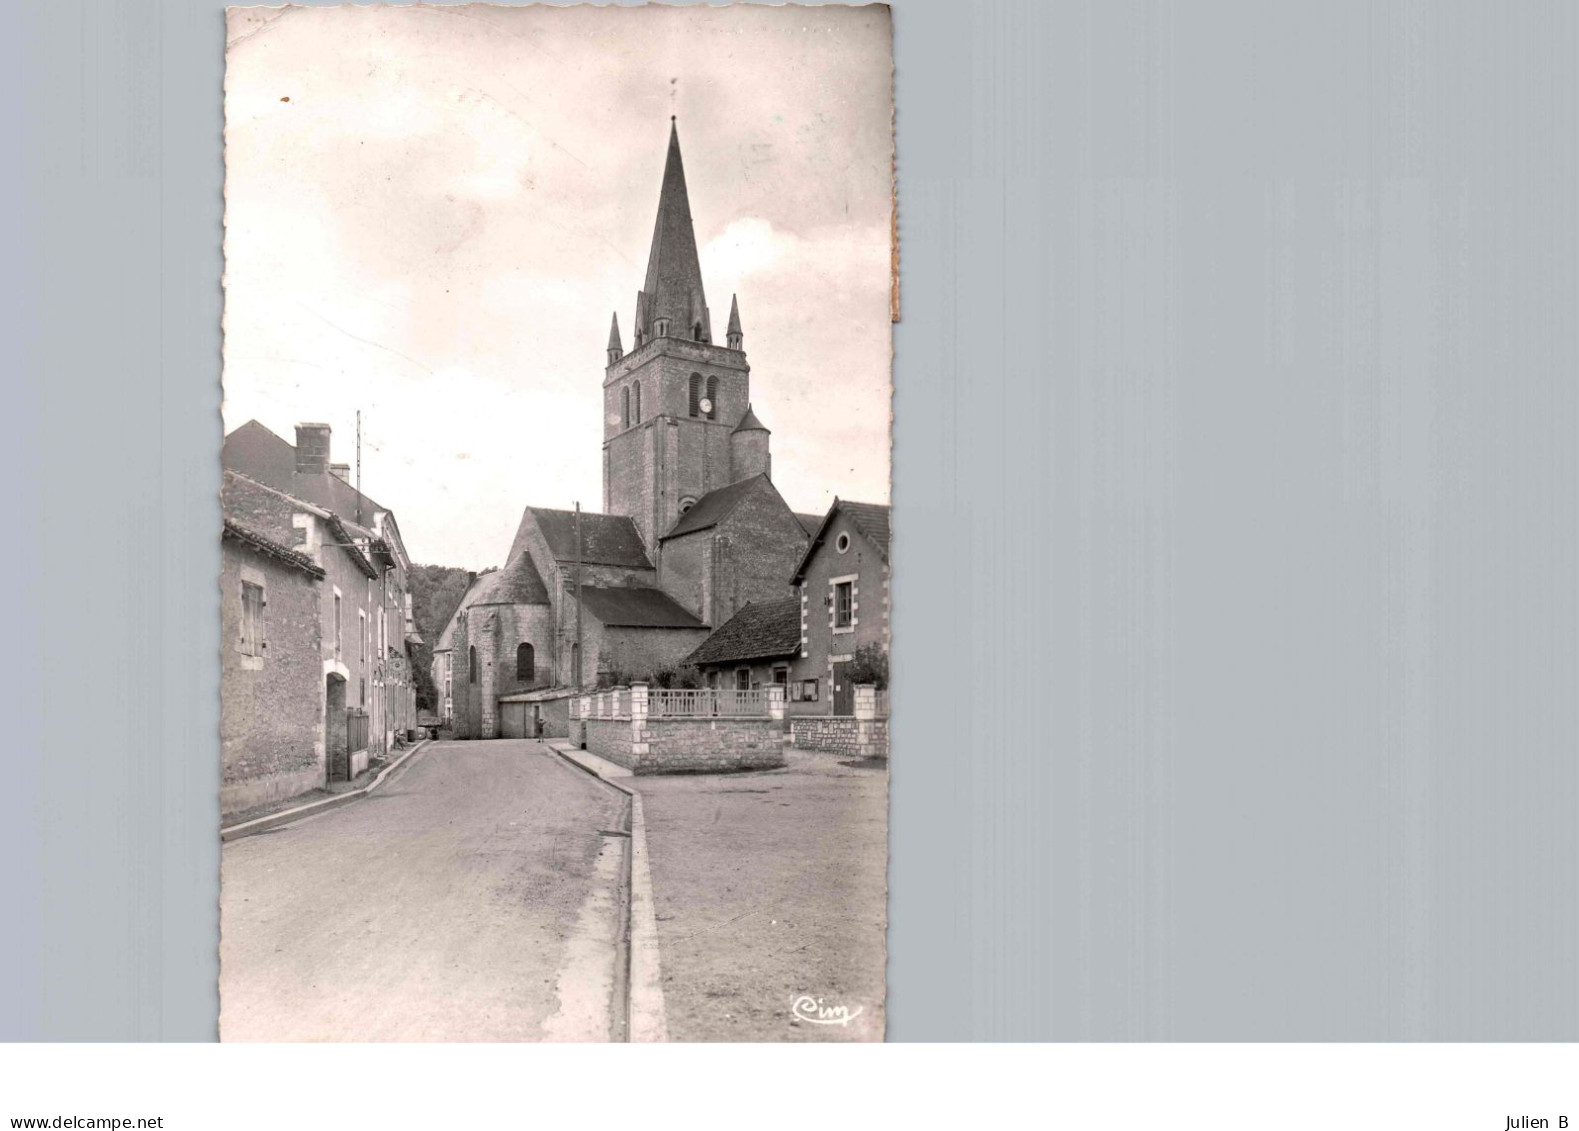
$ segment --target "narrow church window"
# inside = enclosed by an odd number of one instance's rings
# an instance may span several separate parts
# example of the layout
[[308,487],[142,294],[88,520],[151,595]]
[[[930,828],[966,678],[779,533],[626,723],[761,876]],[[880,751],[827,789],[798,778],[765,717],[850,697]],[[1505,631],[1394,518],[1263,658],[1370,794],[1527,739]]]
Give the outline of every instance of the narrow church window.
[[478,673],[477,653],[474,645],[469,648],[469,682],[473,684],[477,683]]
[[702,323],[699,321],[694,324],[693,331],[694,340],[699,341],[703,341]]
[[622,427],[629,428],[631,424],[631,392],[629,386],[622,390]]
[[518,646],[516,660],[516,676],[518,680],[529,681],[535,679],[535,659],[533,646],[529,643],[523,643]]
[[641,399],[641,387],[639,381],[633,383],[632,387],[633,393],[632,399],[633,419],[634,423],[640,423],[642,418]]
[[718,380],[717,376],[709,376],[707,380],[706,393],[710,406],[707,415],[707,419],[716,419],[718,405],[717,400]]
[[689,416],[696,417],[701,416],[700,403],[702,396],[702,378],[700,374],[694,373],[690,376],[689,395]]

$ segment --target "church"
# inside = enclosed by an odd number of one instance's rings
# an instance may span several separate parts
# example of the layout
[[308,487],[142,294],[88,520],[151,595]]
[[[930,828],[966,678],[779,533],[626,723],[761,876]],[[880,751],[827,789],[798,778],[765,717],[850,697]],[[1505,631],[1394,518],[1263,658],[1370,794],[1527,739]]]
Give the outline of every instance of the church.
[[626,352],[616,311],[610,327],[602,387],[602,513],[525,507],[504,567],[474,578],[435,648],[434,676],[457,737],[482,738],[566,734],[568,700],[576,690],[644,678],[682,663],[710,633],[749,603],[790,596],[790,581],[822,517],[794,514],[771,481],[770,432],[752,409],[750,374],[738,301],[732,298],[722,343],[716,341],[701,272],[676,125],[673,118],[645,278],[637,294]]

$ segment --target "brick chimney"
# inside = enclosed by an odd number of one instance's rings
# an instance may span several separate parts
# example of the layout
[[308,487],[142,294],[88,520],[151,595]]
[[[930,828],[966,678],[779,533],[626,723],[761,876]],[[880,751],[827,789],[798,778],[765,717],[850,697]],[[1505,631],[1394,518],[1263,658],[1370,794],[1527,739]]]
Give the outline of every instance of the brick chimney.
[[295,470],[299,474],[326,474],[330,469],[330,454],[331,426],[321,423],[301,423],[296,426]]

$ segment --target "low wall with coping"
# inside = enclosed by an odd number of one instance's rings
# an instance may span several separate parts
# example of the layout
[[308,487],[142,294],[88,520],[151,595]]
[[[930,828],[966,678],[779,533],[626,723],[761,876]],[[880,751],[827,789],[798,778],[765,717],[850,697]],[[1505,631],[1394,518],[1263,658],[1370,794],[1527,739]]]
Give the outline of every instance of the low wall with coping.
[[[757,717],[648,717],[646,688],[638,684],[623,696],[617,694],[596,704],[584,697],[580,718],[571,721],[571,739],[580,738],[586,749],[639,775],[673,773],[716,773],[779,768],[785,765],[782,689],[775,689],[769,696],[769,714]],[[610,711],[614,702],[624,709],[624,714],[599,714]]]

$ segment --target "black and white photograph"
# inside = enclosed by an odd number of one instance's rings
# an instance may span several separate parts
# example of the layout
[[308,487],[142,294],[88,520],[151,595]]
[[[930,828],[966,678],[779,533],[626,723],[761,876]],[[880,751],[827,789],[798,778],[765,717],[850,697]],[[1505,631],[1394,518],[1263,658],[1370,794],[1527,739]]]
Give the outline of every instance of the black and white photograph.
[[226,53],[221,688],[221,1040],[228,1041],[874,1041],[884,1038],[891,542],[889,491],[894,234],[891,34],[887,7],[230,8]]

